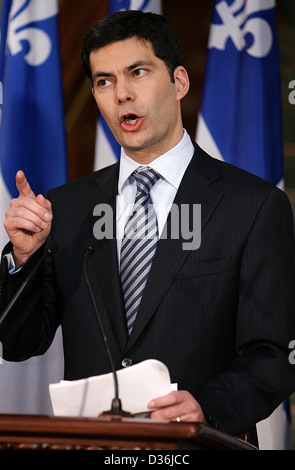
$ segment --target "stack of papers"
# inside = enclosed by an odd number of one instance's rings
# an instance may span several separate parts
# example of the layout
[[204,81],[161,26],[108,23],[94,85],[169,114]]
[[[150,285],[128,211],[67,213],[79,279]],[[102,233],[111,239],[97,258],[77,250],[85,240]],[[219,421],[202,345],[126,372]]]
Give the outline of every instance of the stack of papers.
[[[101,413],[105,411],[110,410],[112,401],[115,396],[114,378],[112,373],[101,375],[73,381],[63,381],[49,385],[49,391],[53,409],[54,415],[60,416],[83,417],[96,417]],[[169,393],[177,387],[171,383],[168,369],[161,361],[150,359],[118,371],[117,374],[119,393],[123,410],[135,414],[151,411],[146,404],[152,399]]]

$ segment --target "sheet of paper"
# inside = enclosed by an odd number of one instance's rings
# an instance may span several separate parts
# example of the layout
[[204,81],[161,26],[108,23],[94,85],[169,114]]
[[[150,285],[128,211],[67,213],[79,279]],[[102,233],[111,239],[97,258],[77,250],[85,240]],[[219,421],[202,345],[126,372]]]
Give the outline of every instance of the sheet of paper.
[[[53,409],[54,415],[62,416],[83,417],[96,417],[101,413],[110,409],[112,400],[114,397],[114,382],[113,373],[91,377],[74,381],[62,381],[59,383],[49,385],[49,391]],[[176,389],[176,385],[171,383],[168,368],[161,361],[150,359],[137,364],[117,371],[119,394],[121,401],[123,410],[135,414],[150,411],[147,405],[150,400],[159,396],[164,395]]]

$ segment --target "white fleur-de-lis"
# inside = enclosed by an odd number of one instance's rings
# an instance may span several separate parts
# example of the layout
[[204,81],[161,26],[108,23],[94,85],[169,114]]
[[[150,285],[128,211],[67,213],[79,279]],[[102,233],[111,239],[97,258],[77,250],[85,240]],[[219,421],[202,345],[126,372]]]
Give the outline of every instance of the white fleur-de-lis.
[[130,8],[128,9],[133,10],[141,10],[145,3],[145,1],[143,0],[131,0],[130,3]]
[[27,63],[32,66],[38,66],[45,62],[50,54],[51,50],[51,41],[49,35],[38,27],[31,26],[32,23],[47,19],[57,14],[57,4],[56,0],[30,0],[28,4],[26,0],[13,0],[9,18],[9,23],[7,37],[7,41],[10,53],[14,56],[23,50],[22,40],[26,40],[29,44],[29,49],[24,57]]
[[129,0],[127,6],[125,3],[125,7],[119,8],[120,7],[123,0],[118,0],[118,2],[117,9],[121,11],[132,10],[142,10],[150,6],[151,0]]
[[[245,48],[251,56],[259,58],[267,56],[272,47],[273,39],[271,27],[263,18],[249,18],[250,15],[257,12],[271,9],[275,7],[275,0],[235,0],[230,7],[224,0],[217,4],[216,9],[223,24],[212,24],[210,29],[209,44],[209,48],[216,48],[220,50],[225,50],[227,39],[230,37],[236,48],[240,51]],[[253,42],[248,48],[245,37],[249,32],[253,38]]]

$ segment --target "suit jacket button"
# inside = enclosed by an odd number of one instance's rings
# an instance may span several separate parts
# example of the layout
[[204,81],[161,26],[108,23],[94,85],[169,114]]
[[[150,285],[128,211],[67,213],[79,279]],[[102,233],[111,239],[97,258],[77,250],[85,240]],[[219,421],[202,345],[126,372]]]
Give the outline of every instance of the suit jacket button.
[[124,367],[128,367],[132,365],[132,359],[128,358],[124,358],[121,362],[121,365]]

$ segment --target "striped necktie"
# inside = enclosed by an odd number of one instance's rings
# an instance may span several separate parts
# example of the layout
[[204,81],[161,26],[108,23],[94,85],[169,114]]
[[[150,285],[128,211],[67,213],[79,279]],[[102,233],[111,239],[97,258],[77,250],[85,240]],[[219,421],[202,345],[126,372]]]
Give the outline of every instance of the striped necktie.
[[137,184],[137,191],[133,211],[125,226],[121,249],[120,268],[122,287],[124,299],[128,334],[130,334],[135,320],[145,285],[147,281],[148,275],[156,249],[158,238],[158,228],[156,215],[150,195],[150,191],[153,186],[161,176],[154,169],[147,167],[139,167],[133,174]]

